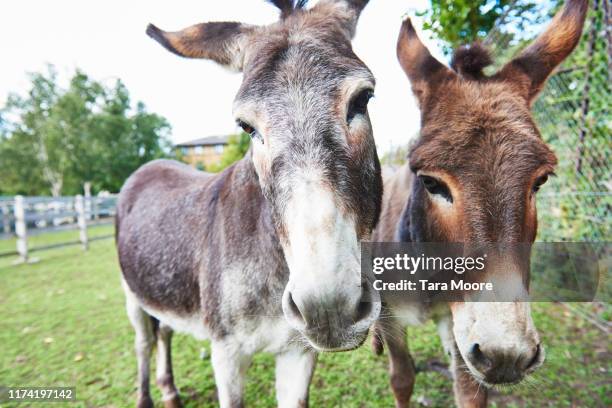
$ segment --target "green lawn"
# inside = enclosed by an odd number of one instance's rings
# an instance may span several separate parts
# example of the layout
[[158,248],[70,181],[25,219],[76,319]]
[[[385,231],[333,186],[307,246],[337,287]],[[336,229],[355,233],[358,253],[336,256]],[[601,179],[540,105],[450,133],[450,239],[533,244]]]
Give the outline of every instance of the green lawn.
[[[12,266],[12,259],[0,258],[0,385],[20,386],[76,386],[78,402],[68,406],[125,407],[134,404],[136,371],[131,327],[124,313],[118,266],[113,239],[92,242],[89,252],[85,252],[78,246],[37,252],[38,263]],[[546,363],[530,382],[511,390],[494,393],[492,406],[523,407],[604,407],[612,405],[610,339],[600,330],[559,304],[536,304],[533,309],[547,352]],[[373,355],[367,346],[354,352],[322,355],[311,388],[311,405],[315,407],[392,407],[392,400],[388,385],[386,358]],[[216,406],[215,388],[210,361],[200,359],[200,349],[209,346],[184,335],[176,335],[173,346],[175,377],[187,406]],[[267,355],[259,355],[250,370],[246,396],[248,406],[275,407],[272,357]],[[451,382],[438,372],[424,371],[417,376],[413,406],[447,407],[452,405]],[[409,339],[417,365],[424,367],[428,361],[444,359],[432,324],[411,331]],[[161,407],[159,391],[153,386],[156,399]],[[111,233],[111,227],[107,227],[99,233]],[[62,404],[54,403],[47,406],[58,407]]]

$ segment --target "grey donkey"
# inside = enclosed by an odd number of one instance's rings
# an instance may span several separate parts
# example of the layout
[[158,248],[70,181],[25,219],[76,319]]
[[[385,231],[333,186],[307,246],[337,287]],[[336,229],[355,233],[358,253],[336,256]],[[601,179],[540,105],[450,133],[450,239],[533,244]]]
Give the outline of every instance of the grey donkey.
[[129,317],[135,329],[138,366],[138,407],[153,406],[149,390],[149,362],[155,342],[157,346],[156,378],[167,407],[181,405],[172,374],[170,344],[173,331],[181,331],[211,341],[213,367],[221,407],[242,407],[244,378],[254,353],[262,351],[276,354],[276,385],[278,405],[284,407],[307,406],[309,385],[319,351],[342,351],[360,347],[380,311],[380,298],[366,283],[360,272],[360,240],[368,238],[378,220],[382,197],[381,173],[367,108],[376,83],[370,71],[353,52],[351,42],[357,21],[367,0],[322,0],[309,10],[300,2],[275,0],[274,4],[282,11],[280,21],[264,27],[232,22],[201,23],[176,32],[165,32],[150,24],[146,33],[170,51],[183,57],[209,59],[244,74],[233,108],[236,121],[253,139],[246,157],[217,175],[207,174],[172,161],[156,161],[143,166],[127,180],[119,196],[117,222],[117,244]]

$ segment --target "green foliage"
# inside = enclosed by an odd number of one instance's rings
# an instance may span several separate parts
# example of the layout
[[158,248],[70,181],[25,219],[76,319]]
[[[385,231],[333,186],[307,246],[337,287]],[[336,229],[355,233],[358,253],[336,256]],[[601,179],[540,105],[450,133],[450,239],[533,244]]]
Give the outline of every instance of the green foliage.
[[0,139],[0,194],[53,195],[81,193],[84,182],[91,182],[94,191],[107,190],[116,192],[131,173],[141,165],[153,159],[167,156],[171,145],[168,138],[170,127],[167,121],[158,115],[147,112],[144,104],[139,103],[132,109],[128,90],[119,79],[112,88],[107,87],[77,70],[65,89],[59,85],[56,70],[50,65],[47,72],[30,74],[31,88],[26,96],[10,95],[2,112]]
[[219,162],[215,165],[209,166],[208,172],[219,172],[228,167],[232,164],[241,159],[242,159],[249,149],[251,141],[250,136],[243,132],[242,133],[230,136],[228,143]]
[[424,11],[417,14],[425,18],[423,29],[429,31],[434,39],[443,41],[443,50],[446,55],[451,54],[456,47],[474,42],[478,40],[483,40],[494,27],[498,27],[510,37],[524,30],[526,26],[538,23],[541,19],[541,13],[535,12],[537,2],[528,0],[430,0],[430,6]]
[[406,161],[408,156],[409,150],[409,145],[402,145],[400,146],[395,146],[391,149],[384,153],[380,160],[381,165],[385,166],[399,166],[403,165]]

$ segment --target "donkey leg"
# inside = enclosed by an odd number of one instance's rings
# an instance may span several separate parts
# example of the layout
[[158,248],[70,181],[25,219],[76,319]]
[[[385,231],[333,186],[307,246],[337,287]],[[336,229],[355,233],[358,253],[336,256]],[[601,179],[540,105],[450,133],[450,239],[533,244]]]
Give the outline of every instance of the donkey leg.
[[308,405],[308,399],[309,387],[315,367],[317,359],[317,353],[310,351],[305,351],[297,349],[293,349],[276,355],[276,394],[279,408],[306,408]]
[[211,357],[218,394],[220,408],[240,408],[244,407],[243,398],[244,381],[246,376],[246,372],[252,360],[252,355],[241,352],[239,345],[226,342],[212,342],[211,349]]
[[454,380],[454,389],[456,404],[461,408],[483,408],[487,406],[488,395],[487,388],[479,384],[465,368],[465,363],[458,351],[453,354],[452,369]]
[[386,322],[381,328],[383,337],[389,352],[389,360],[390,382],[395,399],[395,404],[397,408],[408,408],[410,399],[412,394],[415,380],[415,369],[413,360],[409,352],[405,339],[406,331],[405,327],[397,322]]
[[461,408],[482,408],[487,406],[487,389],[476,381],[469,372],[463,359],[457,348],[452,330],[452,322],[449,316],[437,321],[438,330],[440,338],[446,353],[449,357],[451,362],[451,370],[454,380],[453,387],[457,406]]
[[150,395],[150,360],[155,338],[153,318],[147,314],[129,295],[126,302],[127,315],[135,331],[135,347],[138,369],[138,391],[137,408],[152,408],[154,405]]
[[166,408],[178,408],[182,406],[177,389],[174,383],[171,356],[171,341],[173,332],[170,327],[160,322],[159,330],[157,334],[157,349],[156,372],[156,382],[161,391],[164,404]]

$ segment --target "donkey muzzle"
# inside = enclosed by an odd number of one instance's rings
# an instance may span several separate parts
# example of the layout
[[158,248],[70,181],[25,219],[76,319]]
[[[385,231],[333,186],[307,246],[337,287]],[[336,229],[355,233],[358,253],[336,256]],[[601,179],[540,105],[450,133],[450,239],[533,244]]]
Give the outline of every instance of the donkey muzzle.
[[282,308],[286,319],[292,326],[303,334],[315,349],[322,351],[340,351],[349,350],[360,346],[367,336],[370,327],[376,320],[380,312],[380,299],[377,293],[369,290],[367,285],[362,285],[361,295],[357,301],[353,301],[347,296],[343,294],[338,294],[330,296],[307,296],[301,297],[295,296],[291,291],[286,290],[283,296]]
[[534,371],[543,363],[544,357],[544,353],[541,345],[537,344],[533,349],[524,351],[508,350],[493,347],[489,348],[483,347],[479,343],[474,343],[471,348],[467,357],[469,363],[481,373],[483,377],[483,381],[489,384],[514,384],[519,382],[528,374]]

